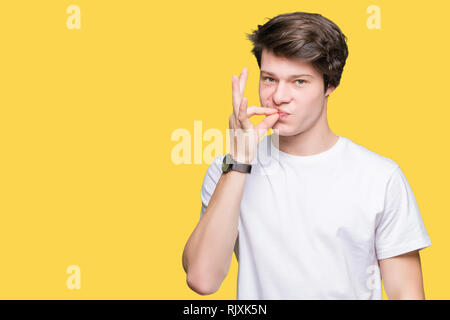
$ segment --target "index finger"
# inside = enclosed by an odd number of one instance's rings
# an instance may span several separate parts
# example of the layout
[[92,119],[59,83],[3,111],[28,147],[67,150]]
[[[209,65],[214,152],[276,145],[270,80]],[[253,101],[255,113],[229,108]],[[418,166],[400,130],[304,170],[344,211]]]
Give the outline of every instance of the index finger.
[[237,76],[233,75],[232,80],[232,98],[233,108],[234,114],[236,119],[238,119],[239,111],[239,105],[240,107],[242,97],[239,91],[239,85]]
[[248,76],[248,70],[245,66],[242,70],[240,77],[240,89],[241,99],[244,95],[244,92],[246,84],[246,83]]

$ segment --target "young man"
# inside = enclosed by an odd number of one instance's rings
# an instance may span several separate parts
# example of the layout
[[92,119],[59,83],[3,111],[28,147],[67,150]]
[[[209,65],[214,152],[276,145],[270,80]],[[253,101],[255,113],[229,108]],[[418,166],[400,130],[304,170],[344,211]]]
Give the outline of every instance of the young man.
[[[242,138],[243,134],[251,132],[249,143],[242,147],[234,143],[229,154],[216,157],[207,170],[201,190],[201,218],[185,246],[183,261],[189,287],[200,294],[210,294],[217,291],[228,272],[234,251],[239,264],[237,294],[237,299],[382,299],[381,277],[389,299],[424,299],[424,295],[419,250],[431,245],[413,193],[402,171],[397,163],[330,131],[327,120],[327,100],[329,95],[338,86],[348,53],[346,38],[334,23],[318,14],[296,12],[277,16],[261,26],[248,37],[254,44],[253,51],[261,71],[259,87],[261,107],[248,107],[243,94],[248,73],[245,67],[239,78],[233,76],[233,112],[229,119],[233,137]],[[267,117],[255,127],[248,118],[255,114],[263,114]],[[263,135],[270,127],[275,132],[268,136]]]

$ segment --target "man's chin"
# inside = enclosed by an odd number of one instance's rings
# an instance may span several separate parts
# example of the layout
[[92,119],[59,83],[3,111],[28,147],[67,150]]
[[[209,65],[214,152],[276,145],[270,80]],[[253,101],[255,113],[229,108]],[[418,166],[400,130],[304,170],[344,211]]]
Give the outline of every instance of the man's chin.
[[276,122],[274,126],[272,128],[272,132],[280,136],[286,136],[284,137],[290,136],[294,136],[306,131],[304,128],[302,128],[296,127],[292,125],[288,125],[284,123],[282,123]]
[[274,134],[281,136],[288,136],[293,135],[292,129],[287,126],[287,125],[282,123],[276,122],[274,126],[272,128]]

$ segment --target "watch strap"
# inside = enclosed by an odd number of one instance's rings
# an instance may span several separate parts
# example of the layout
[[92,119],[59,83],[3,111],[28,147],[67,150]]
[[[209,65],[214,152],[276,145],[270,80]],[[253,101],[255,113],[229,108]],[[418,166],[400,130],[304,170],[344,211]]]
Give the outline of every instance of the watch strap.
[[231,166],[231,170],[234,170],[245,173],[251,173],[252,164],[237,163],[233,163]]

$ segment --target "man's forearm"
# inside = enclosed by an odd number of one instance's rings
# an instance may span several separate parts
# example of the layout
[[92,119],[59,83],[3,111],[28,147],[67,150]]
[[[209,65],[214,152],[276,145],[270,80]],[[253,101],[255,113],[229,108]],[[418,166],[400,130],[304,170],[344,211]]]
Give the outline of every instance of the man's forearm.
[[238,233],[238,222],[241,200],[247,174],[235,171],[231,171],[225,174],[222,174],[211,197],[208,206],[199,222],[194,230],[187,243],[183,255],[183,264],[187,273],[187,281],[189,286],[195,291],[201,294],[210,294],[218,290],[230,267],[233,252]]

